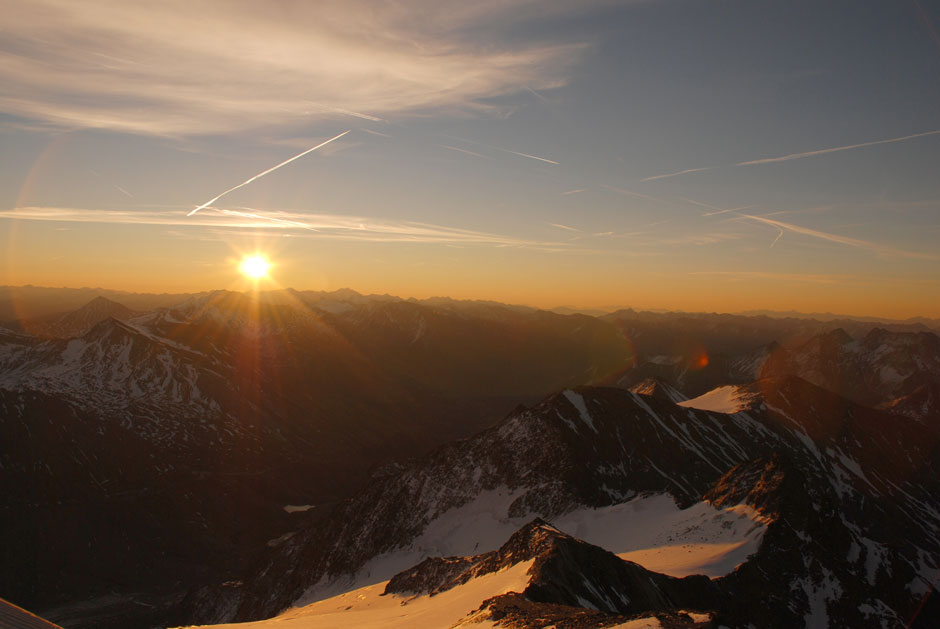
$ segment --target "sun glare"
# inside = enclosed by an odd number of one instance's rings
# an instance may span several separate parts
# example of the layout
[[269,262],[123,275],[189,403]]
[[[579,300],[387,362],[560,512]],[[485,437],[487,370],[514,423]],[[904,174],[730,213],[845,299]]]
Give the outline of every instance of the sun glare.
[[267,277],[271,265],[267,258],[261,255],[251,255],[243,258],[239,264],[239,271],[248,278],[254,280],[259,280]]

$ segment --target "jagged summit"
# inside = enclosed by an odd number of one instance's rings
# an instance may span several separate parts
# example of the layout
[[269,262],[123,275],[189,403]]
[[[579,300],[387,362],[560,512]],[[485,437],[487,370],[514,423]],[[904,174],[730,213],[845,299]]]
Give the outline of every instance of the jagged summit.
[[650,377],[630,387],[630,391],[636,393],[675,403],[686,401],[689,398],[679,390],[660,379],[655,377]]

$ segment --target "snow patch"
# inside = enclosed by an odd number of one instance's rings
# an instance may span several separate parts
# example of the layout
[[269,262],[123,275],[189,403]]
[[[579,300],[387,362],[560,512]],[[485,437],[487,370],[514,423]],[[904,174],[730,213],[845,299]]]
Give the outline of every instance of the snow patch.
[[568,400],[578,411],[583,422],[589,426],[595,433],[599,433],[594,424],[593,420],[588,411],[583,397],[579,394],[569,389],[563,392]]
[[305,512],[315,507],[315,505],[286,505],[282,508],[285,512],[290,513]]
[[607,629],[661,629],[663,626],[659,620],[655,617],[648,617],[627,621],[627,622],[611,626]]
[[719,387],[700,396],[683,402],[678,402],[679,406],[729,414],[737,413],[748,408],[752,397],[738,386],[728,385]]
[[388,581],[384,581],[305,606],[292,608],[271,619],[246,623],[214,625],[215,629],[274,629],[286,624],[293,629],[368,629],[379,627],[391,629],[421,627],[441,629],[454,626],[477,609],[484,600],[510,592],[523,592],[529,581],[528,571],[534,563],[530,560],[500,571],[483,575],[451,589],[434,595],[408,596],[383,593]]
[[625,503],[594,509],[579,509],[555,519],[554,526],[574,537],[609,550],[624,559],[638,563],[650,570],[680,577],[696,574],[718,577],[728,574],[757,551],[766,528],[766,521],[753,508],[743,505],[720,509],[702,501],[684,510],[679,509],[672,497],[665,493],[637,498]]

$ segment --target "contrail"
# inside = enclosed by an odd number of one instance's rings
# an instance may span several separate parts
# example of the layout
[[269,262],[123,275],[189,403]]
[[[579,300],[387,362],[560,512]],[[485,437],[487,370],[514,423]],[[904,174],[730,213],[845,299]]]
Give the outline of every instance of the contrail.
[[706,217],[745,210],[760,207],[756,205],[751,205],[725,209],[711,204],[684,197],[679,197],[684,201],[702,207],[713,210],[714,211],[701,214],[701,216]]
[[579,193],[586,191],[586,189],[581,188],[583,189],[574,189],[570,190],[560,193],[562,195],[571,195]]
[[497,147],[493,147],[499,150],[519,156],[525,157],[537,160],[555,165],[560,165],[560,163],[556,161],[524,153],[514,151]]
[[898,142],[904,141],[921,137],[940,134],[940,129],[931,131],[894,138],[849,145],[818,150],[800,153],[796,153],[783,156],[740,162],[735,166],[747,166],[786,161],[819,155],[865,147]]
[[97,172],[90,168],[86,168],[90,173],[101,179],[125,195],[130,198],[134,198],[134,196],[126,190],[118,185],[108,181]]
[[327,105],[312,101],[305,101],[324,110],[330,111],[364,119],[375,122],[386,122],[384,119],[358,112]]
[[[885,144],[905,141],[922,137],[940,134],[940,129],[929,131],[900,137],[829,148],[774,157],[738,162],[733,166],[752,166],[780,162],[855,149]],[[651,176],[636,180],[640,182],[646,182],[724,167],[717,165],[706,167],[687,169],[675,172]],[[940,39],[937,44],[940,45]]]
[[645,182],[667,178],[668,178],[685,174],[710,170],[712,167],[703,167],[697,168],[687,169],[675,172],[652,176],[646,177],[638,181],[640,182]]
[[682,200],[695,205],[709,209],[714,210],[722,210],[722,208],[711,204],[696,200],[685,197],[678,197]]
[[387,138],[391,138],[394,137],[388,134],[377,131],[363,127],[360,127],[359,130],[367,133]]
[[496,150],[528,158],[537,160],[555,165],[560,165],[559,162],[549,159],[504,148],[489,144],[466,139],[455,136],[444,135],[447,137],[471,144],[487,147]]
[[576,232],[582,232],[582,230],[561,224],[551,223],[548,225],[561,229]]
[[439,145],[443,148],[463,153],[469,155],[485,159],[492,159],[481,154],[464,149],[448,145]]
[[220,194],[209,201],[197,207],[188,213],[187,216],[191,216],[203,209],[211,205],[224,196],[286,165],[291,162],[300,158],[311,152],[316,150],[336,140],[349,133],[352,130],[348,130],[340,134],[282,162],[275,166],[252,177]]
[[781,230],[785,230],[844,245],[866,249],[882,255],[890,255],[908,258],[926,260],[940,260],[940,256],[936,255],[902,250],[864,240],[833,234],[759,216],[744,214],[739,214],[740,217],[749,219],[769,225]]
[[737,213],[741,211],[746,210],[753,209],[759,207],[758,205],[749,205],[740,207],[725,209],[721,210],[702,214],[701,216],[705,217],[723,214],[726,213]]
[[527,86],[523,88],[530,93],[538,99],[547,105],[551,105],[552,103],[538,92]]
[[623,188],[605,184],[601,184],[601,187],[606,189],[627,195],[645,199],[655,202],[670,205],[674,205],[674,203],[651,196],[642,194]]

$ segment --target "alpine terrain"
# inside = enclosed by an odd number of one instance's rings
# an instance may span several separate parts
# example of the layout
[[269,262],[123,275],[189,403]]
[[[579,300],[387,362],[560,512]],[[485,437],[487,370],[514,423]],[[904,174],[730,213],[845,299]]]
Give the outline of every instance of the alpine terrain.
[[936,626],[940,608],[934,589],[940,570],[940,340],[924,322],[886,322],[622,311],[598,317],[479,302],[288,290],[246,294],[223,291],[173,296],[99,295],[74,308],[74,295],[18,289],[15,313],[0,330],[0,533],[4,535],[0,596],[65,627],[144,627],[243,622],[259,627],[486,626],[525,627],[761,627]]

